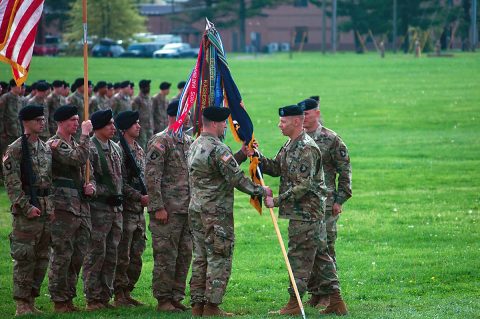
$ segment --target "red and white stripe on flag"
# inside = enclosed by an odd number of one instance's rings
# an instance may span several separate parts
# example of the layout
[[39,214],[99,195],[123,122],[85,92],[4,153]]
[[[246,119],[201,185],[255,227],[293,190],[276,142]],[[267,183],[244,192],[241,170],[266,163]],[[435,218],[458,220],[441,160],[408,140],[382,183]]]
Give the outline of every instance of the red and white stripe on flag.
[[10,64],[12,69],[13,76],[17,84],[20,85],[26,81],[33,51],[37,29],[42,13],[44,0],[0,0],[0,60]]

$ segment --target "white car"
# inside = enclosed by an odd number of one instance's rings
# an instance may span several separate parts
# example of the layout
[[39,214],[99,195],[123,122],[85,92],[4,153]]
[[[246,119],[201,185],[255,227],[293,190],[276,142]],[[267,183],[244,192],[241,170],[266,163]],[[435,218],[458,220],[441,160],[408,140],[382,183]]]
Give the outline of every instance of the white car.
[[198,56],[198,48],[194,49],[191,48],[190,44],[186,43],[170,43],[163,46],[163,48],[154,52],[153,55],[154,58],[193,58]]

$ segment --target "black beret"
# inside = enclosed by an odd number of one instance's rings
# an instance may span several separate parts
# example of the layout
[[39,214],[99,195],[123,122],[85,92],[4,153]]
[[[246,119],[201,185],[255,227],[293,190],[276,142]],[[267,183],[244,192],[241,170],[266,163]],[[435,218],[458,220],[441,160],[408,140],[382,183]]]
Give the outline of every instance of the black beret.
[[9,86],[12,87],[16,87],[17,85],[14,79],[11,79],[9,82]]
[[113,116],[112,111],[111,109],[108,109],[104,110],[100,110],[93,113],[90,117],[94,131],[102,128],[109,124]]
[[145,88],[150,87],[151,80],[142,79],[139,83],[139,87],[141,88]]
[[54,80],[52,83],[52,85],[54,88],[63,87],[64,85],[64,81],[58,80]]
[[310,110],[314,109],[318,107],[318,102],[313,99],[309,99],[311,98],[307,99],[298,103],[297,105],[303,108],[304,111]]
[[222,107],[211,107],[213,106],[203,109],[203,113],[202,113],[205,118],[211,121],[217,122],[221,122],[226,120],[230,114],[230,109]]
[[124,81],[120,83],[119,84],[119,88],[126,88],[130,86],[130,82],[128,81]]
[[177,84],[177,88],[180,89],[184,88],[186,84],[186,83],[185,81],[181,81]]
[[37,82],[36,87],[37,90],[41,92],[47,91],[50,87],[48,83],[46,82]]
[[58,122],[60,121],[64,121],[70,118],[75,115],[78,115],[78,108],[72,105],[63,105],[58,108],[54,113],[54,120]]
[[44,114],[44,107],[40,105],[27,105],[20,110],[18,116],[20,120],[27,121],[35,119],[36,117],[43,116]]
[[2,88],[3,89],[7,89],[8,87],[8,83],[4,81],[2,81],[1,80],[0,85]]
[[118,129],[122,130],[126,130],[128,129],[139,120],[139,112],[137,111],[123,111],[118,114],[115,119],[115,123]]
[[170,88],[171,87],[171,83],[167,82],[162,82],[159,87],[161,90],[165,90]]
[[134,82],[129,82],[129,86],[132,88],[136,87],[135,86]]
[[310,99],[312,99],[318,102],[320,101],[320,97],[318,96],[311,96]]
[[107,88],[110,89],[114,88],[114,85],[113,84],[109,82],[107,85]]
[[281,117],[292,116],[303,115],[303,109],[301,106],[297,105],[291,105],[287,106],[279,108],[279,116]]
[[[72,85],[72,89],[73,87],[77,88],[83,86],[84,86],[84,78],[77,78],[73,84]],[[89,87],[90,85],[91,87],[92,83],[89,79],[88,84]]]
[[169,104],[167,108],[167,115],[170,116],[176,116],[178,112],[179,99],[173,99]]
[[70,84],[68,82],[64,81],[63,82],[65,88],[71,87],[70,86]]
[[101,81],[97,82],[96,86],[97,90],[100,89],[107,87],[107,83],[104,81]]
[[114,90],[115,89],[119,89],[120,87],[120,83],[119,82],[115,82],[113,85]]

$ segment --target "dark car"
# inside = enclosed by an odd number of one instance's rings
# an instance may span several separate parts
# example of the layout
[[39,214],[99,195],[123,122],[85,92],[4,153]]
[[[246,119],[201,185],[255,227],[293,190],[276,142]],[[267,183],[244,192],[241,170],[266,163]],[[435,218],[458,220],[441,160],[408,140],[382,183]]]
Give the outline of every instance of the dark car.
[[157,43],[153,42],[150,42],[146,43],[141,43],[131,44],[124,53],[121,54],[121,57],[141,57],[152,58],[154,52],[162,48],[163,46],[164,45]]
[[198,48],[191,48],[190,44],[186,43],[170,43],[164,45],[162,49],[155,51],[153,55],[154,58],[194,58],[198,56]]
[[92,56],[97,57],[118,57],[123,53],[125,52],[124,48],[116,42],[110,39],[101,39],[100,42],[93,46],[92,51]]
[[55,36],[46,36],[45,38],[45,42],[42,44],[35,44],[33,50],[33,55],[42,56],[56,56],[60,51],[61,41],[59,37]]

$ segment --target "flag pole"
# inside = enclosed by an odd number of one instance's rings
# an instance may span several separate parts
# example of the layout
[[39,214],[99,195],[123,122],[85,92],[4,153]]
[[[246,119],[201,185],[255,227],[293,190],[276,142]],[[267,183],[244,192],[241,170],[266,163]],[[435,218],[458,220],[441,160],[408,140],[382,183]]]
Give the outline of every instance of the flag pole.
[[[275,230],[282,252],[285,261],[292,286],[294,290],[295,295],[302,314],[303,319],[306,319],[306,317],[302,301],[300,296],[298,290],[293,273],[288,257],[283,240],[273,208],[269,208],[271,218],[274,225]],[[261,172],[259,167],[257,167],[258,176],[262,186],[266,186]]]
[[[83,58],[84,66],[83,64],[84,74],[84,112],[83,116],[85,122],[89,117],[89,111],[88,80],[88,52],[87,29],[87,0],[82,0],[83,15]],[[85,183],[88,184],[90,177],[90,164],[88,159],[86,164],[85,179]]]

